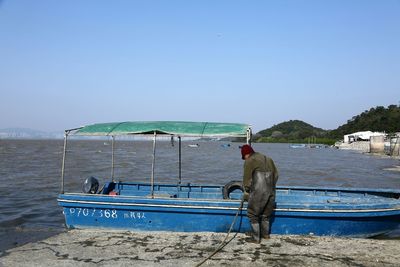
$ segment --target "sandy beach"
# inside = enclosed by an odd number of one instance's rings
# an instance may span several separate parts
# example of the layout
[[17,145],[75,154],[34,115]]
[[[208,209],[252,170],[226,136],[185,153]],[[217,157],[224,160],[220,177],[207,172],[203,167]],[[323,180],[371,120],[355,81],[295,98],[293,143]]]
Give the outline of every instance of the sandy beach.
[[[159,232],[133,232],[86,230],[72,230],[35,243],[31,243],[6,251],[0,260],[0,267],[15,266],[107,266],[195,266],[212,253],[219,245],[226,235],[219,233],[181,233]],[[272,235],[271,239],[265,240],[260,244],[245,243],[245,234],[231,234],[227,241],[234,237],[222,250],[201,266],[248,266],[251,262],[251,266],[399,266],[400,258],[400,240],[386,240],[341,238],[306,236]]]

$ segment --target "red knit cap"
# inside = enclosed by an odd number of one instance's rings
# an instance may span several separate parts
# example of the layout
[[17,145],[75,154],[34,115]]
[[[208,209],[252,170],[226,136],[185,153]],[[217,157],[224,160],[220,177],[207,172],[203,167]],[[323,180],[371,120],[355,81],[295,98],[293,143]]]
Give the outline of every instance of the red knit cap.
[[245,144],[247,145],[243,145],[241,148],[241,153],[243,161],[245,159],[245,155],[249,154],[253,154],[254,152],[253,148],[249,145]]

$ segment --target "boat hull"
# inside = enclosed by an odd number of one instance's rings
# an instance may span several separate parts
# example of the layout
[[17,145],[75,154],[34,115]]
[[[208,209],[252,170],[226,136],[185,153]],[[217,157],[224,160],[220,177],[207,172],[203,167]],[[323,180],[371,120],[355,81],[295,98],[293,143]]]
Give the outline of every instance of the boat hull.
[[[99,228],[107,228],[122,229],[140,231],[169,231],[192,232],[226,232],[230,227],[239,207],[240,202],[234,202],[227,206],[219,205],[214,202],[200,201],[202,202],[184,201],[170,201],[169,199],[123,198],[113,197],[111,202],[109,199],[101,200],[97,198],[95,201],[91,200],[75,199],[76,195],[73,199],[59,199],[60,204],[62,205],[67,227],[72,228],[86,228],[90,227]],[[242,228],[249,228],[247,224],[247,219],[243,222],[245,212],[244,209],[238,217],[234,230],[238,231]]]
[[[239,212],[240,200],[226,200],[217,198],[221,187],[207,187],[204,193],[209,197],[216,197],[207,199],[199,198],[201,193],[194,194],[197,198],[182,198],[177,194],[159,197],[124,195],[121,189],[121,195],[61,194],[58,200],[63,209],[67,228],[102,228],[141,231],[215,232],[227,232],[237,215],[232,231],[239,232],[245,232],[250,230],[250,226],[247,216],[247,208],[246,203]],[[285,234],[331,236],[368,237],[385,233],[395,229],[399,226],[400,218],[400,202],[393,193],[393,198],[380,193],[369,195],[359,192],[349,191],[347,196],[345,191],[325,191],[325,195],[314,189],[279,189],[277,196],[277,206],[271,218],[271,234]],[[183,190],[186,196],[191,189]],[[308,199],[319,199],[313,202]],[[143,192],[140,188],[136,193]]]

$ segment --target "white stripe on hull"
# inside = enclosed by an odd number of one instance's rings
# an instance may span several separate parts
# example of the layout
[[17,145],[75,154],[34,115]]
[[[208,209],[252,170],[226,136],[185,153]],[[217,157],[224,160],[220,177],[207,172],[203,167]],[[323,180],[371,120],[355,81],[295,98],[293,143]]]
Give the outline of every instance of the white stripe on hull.
[[[157,204],[132,203],[109,202],[91,201],[72,200],[58,199],[58,202],[71,203],[87,204],[102,205],[129,206],[153,207],[174,208],[199,209],[206,209],[229,210],[237,210],[239,207],[231,207],[209,206],[205,206],[183,205]],[[383,212],[396,211],[400,211],[400,207],[395,208],[377,209],[333,209],[310,209],[280,208],[276,208],[275,211],[296,212],[310,212],[333,213],[354,213],[377,212]],[[247,210],[244,207],[243,210]]]

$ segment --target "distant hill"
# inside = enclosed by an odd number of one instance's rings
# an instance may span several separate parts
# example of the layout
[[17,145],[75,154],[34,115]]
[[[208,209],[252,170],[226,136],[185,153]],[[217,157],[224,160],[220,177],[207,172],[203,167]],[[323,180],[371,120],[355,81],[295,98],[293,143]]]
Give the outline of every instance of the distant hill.
[[25,128],[7,128],[3,129],[0,129],[0,139],[56,139],[63,138],[63,133],[55,132],[47,132],[41,131]]
[[325,140],[328,131],[313,126],[305,122],[298,120],[291,120],[275,125],[272,127],[261,131],[256,134],[256,142],[275,142],[302,143],[306,143],[311,141],[319,143],[333,143],[333,140]]
[[366,130],[382,132],[391,133],[400,132],[400,107],[395,105],[391,105],[386,108],[382,106],[378,106],[369,110],[367,110],[347,121],[347,123],[330,132],[328,136],[332,138],[339,139],[343,138],[343,135],[360,131],[366,131]]
[[273,126],[273,127],[260,131],[258,134],[265,137],[269,136],[278,137],[284,137],[305,138],[313,135],[315,136],[319,136],[323,135],[327,132],[321,128],[317,128],[309,124],[299,120],[291,120]]
[[359,115],[353,117],[352,119],[348,120],[346,124],[342,125],[336,129],[330,131],[315,127],[309,124],[299,120],[292,120],[281,123],[259,132],[254,136],[254,141],[259,142],[272,142],[305,143],[312,141],[313,142],[327,144],[333,144],[335,141],[343,139],[343,135],[361,131],[376,131],[390,133],[400,132],[400,106],[391,105],[386,108],[382,106],[378,106],[365,111]]

